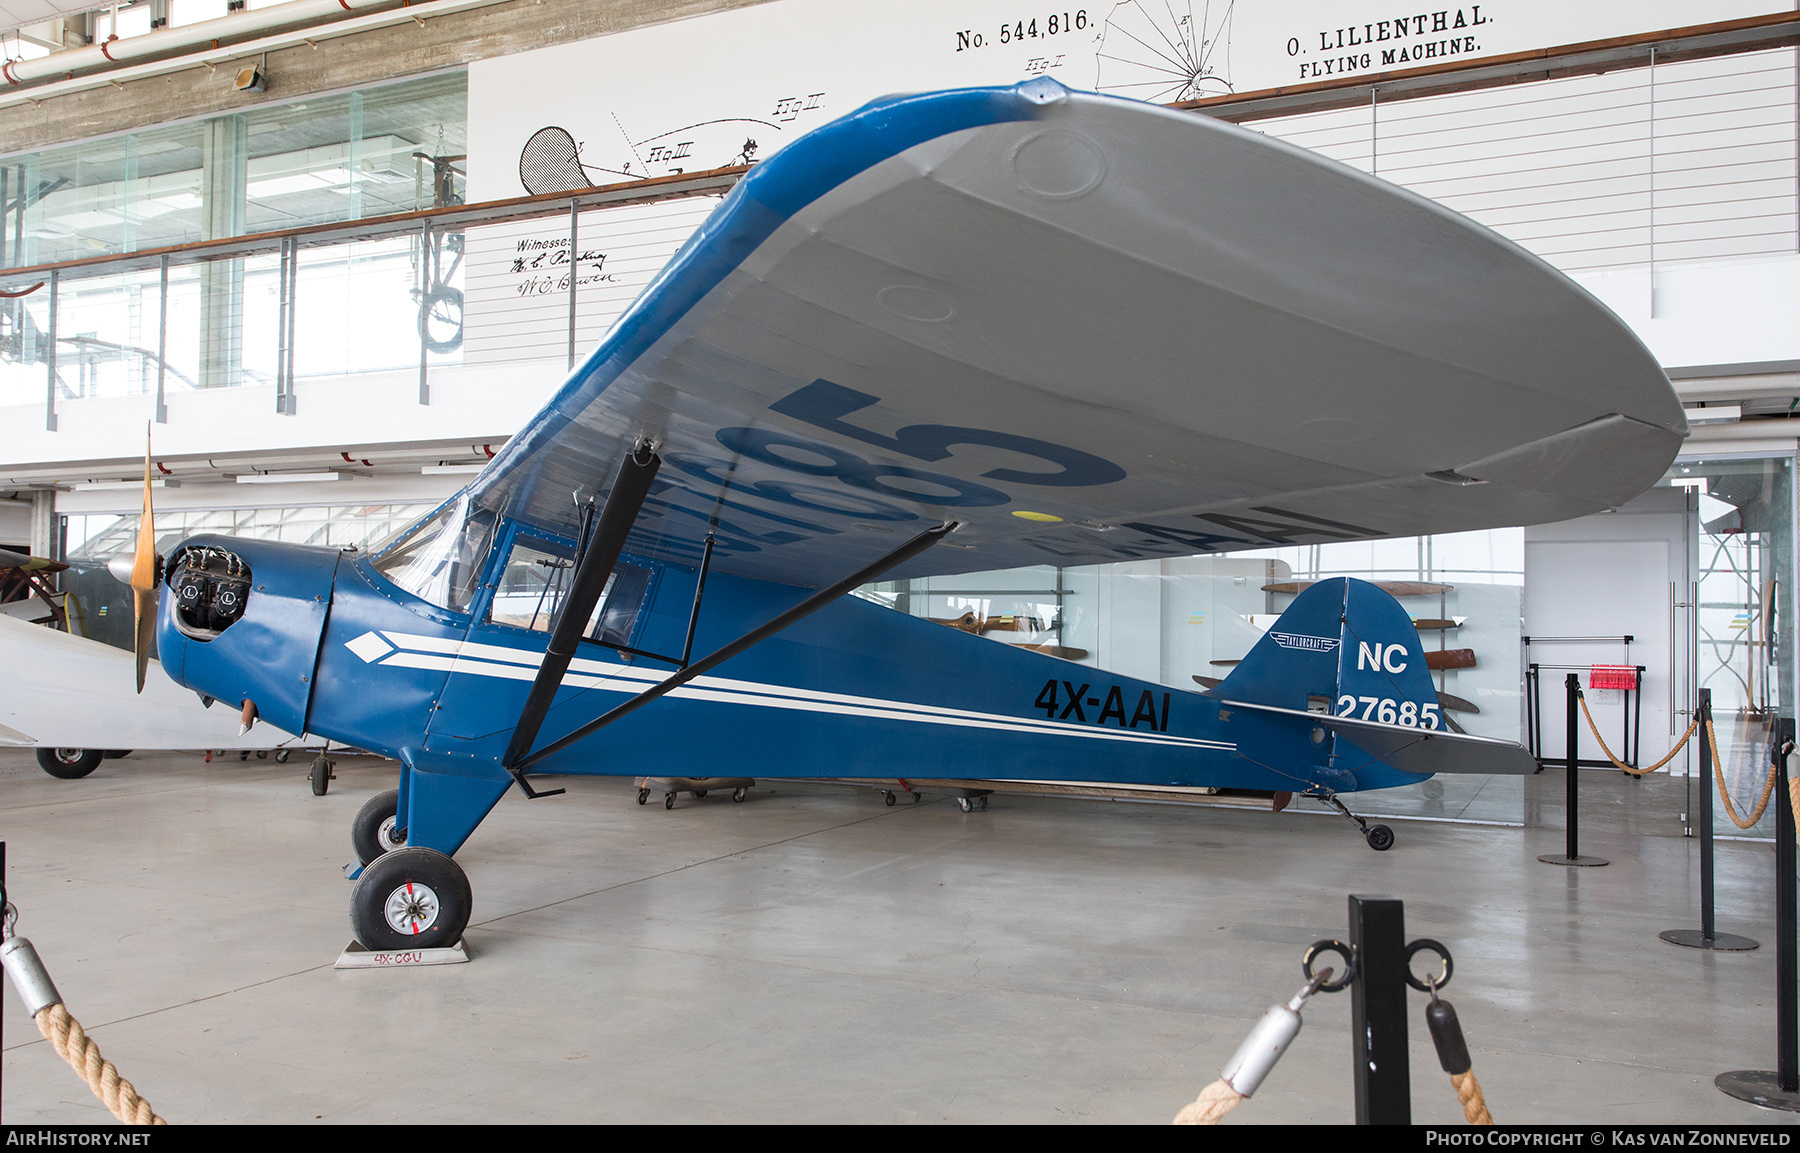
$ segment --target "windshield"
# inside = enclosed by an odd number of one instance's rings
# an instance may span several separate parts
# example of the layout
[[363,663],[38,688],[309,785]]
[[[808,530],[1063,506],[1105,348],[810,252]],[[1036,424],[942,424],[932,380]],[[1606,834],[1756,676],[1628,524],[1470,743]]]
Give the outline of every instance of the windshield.
[[397,586],[437,606],[459,612],[467,611],[477,588],[482,567],[494,531],[495,517],[491,512],[479,509],[471,510],[465,494],[450,502],[376,557],[373,566]]

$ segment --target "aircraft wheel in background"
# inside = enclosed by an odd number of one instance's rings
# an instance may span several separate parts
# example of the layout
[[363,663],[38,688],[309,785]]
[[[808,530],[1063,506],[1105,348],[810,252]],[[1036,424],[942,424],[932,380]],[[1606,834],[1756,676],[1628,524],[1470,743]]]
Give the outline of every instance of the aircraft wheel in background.
[[1391,848],[1395,841],[1395,836],[1392,830],[1384,825],[1377,824],[1368,827],[1364,837],[1372,850],[1379,851],[1385,851]]
[[313,761],[309,771],[309,776],[313,794],[317,796],[326,795],[329,787],[329,782],[333,777],[334,763],[322,754]]
[[732,795],[732,799],[734,803],[742,803],[745,799],[747,795],[747,789],[742,787],[735,789]]
[[351,894],[351,921],[356,938],[367,948],[378,951],[450,947],[460,940],[472,909],[472,893],[465,873],[449,856],[427,848],[406,846],[382,856],[364,870]]
[[286,749],[281,749],[276,752],[275,759],[278,763],[285,764],[289,760],[290,754],[290,750]]
[[364,804],[353,820],[351,833],[353,846],[359,861],[366,866],[377,859],[406,845],[406,831],[397,825],[398,788],[375,795]]
[[41,768],[51,776],[63,779],[77,779],[89,774],[98,766],[103,758],[103,750],[39,747],[36,751],[36,758]]

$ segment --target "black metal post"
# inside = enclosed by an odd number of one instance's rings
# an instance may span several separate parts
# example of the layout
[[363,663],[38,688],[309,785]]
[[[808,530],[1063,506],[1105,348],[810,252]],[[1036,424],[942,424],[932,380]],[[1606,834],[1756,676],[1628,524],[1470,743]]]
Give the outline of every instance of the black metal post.
[[624,457],[595,529],[586,546],[557,617],[546,653],[503,758],[503,764],[511,770],[529,752],[576,650],[577,646],[647,495],[662,460],[642,444]]
[[1703,937],[1713,939],[1715,930],[1713,816],[1712,811],[1712,778],[1714,770],[1711,746],[1707,731],[1711,718],[1711,689],[1701,688],[1698,693],[1696,736],[1700,744],[1700,774],[1704,783],[1701,808],[1702,819],[1701,840],[1701,904]]
[[1788,757],[1794,746],[1795,722],[1792,717],[1780,717],[1773,726],[1771,751],[1776,767],[1776,818],[1775,841],[1777,942],[1777,1070],[1743,1070],[1724,1073],[1715,1078],[1715,1086],[1727,1094],[1769,1108],[1800,1112],[1800,1022],[1797,1018],[1796,981],[1800,974],[1800,959],[1796,955],[1796,827],[1789,791]]
[[1699,720],[1694,736],[1700,746],[1699,771],[1701,790],[1698,818],[1701,835],[1701,928],[1697,931],[1690,929],[1667,930],[1658,935],[1663,940],[1680,946],[1722,951],[1745,951],[1758,948],[1760,943],[1752,939],[1732,934],[1717,934],[1715,922],[1715,887],[1713,817],[1713,754],[1707,730],[1711,720],[1711,690],[1703,688],[1698,691],[1698,702],[1694,714]]
[[1566,698],[1566,769],[1565,792],[1566,816],[1566,857],[1571,860],[1579,857],[1578,770],[1578,730],[1576,714],[1579,707],[1579,679],[1576,673],[1568,673],[1565,678]]
[[1800,974],[1796,953],[1796,823],[1791,803],[1779,803],[1790,798],[1788,760],[1794,738],[1794,719],[1782,718],[1775,727],[1774,753],[1777,767],[1776,842],[1778,963],[1777,968],[1778,1086],[1784,1093],[1800,1093],[1800,1025],[1796,1012],[1796,981]]
[[1571,672],[1566,675],[1565,683],[1566,693],[1565,803],[1566,813],[1565,855],[1545,854],[1538,857],[1540,862],[1559,865],[1582,867],[1604,866],[1610,864],[1609,859],[1579,855],[1578,775],[1579,771],[1577,713],[1580,708],[1580,691],[1578,674]]
[[1350,944],[1355,952],[1356,975],[1352,985],[1352,1044],[1356,1123],[1360,1125],[1410,1125],[1410,1076],[1406,1013],[1406,963],[1403,901],[1389,897],[1351,894],[1348,899]]

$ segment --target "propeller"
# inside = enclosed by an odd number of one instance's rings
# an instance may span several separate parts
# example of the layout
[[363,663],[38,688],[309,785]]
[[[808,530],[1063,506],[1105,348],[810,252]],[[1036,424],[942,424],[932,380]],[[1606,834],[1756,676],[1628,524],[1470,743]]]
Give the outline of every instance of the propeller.
[[150,440],[151,426],[147,423],[143,510],[129,582],[133,597],[134,619],[134,651],[136,671],[136,691],[141,694],[145,685],[150,643],[155,625],[157,598],[157,584],[161,561],[155,550],[156,539],[154,530],[151,483],[153,474]]

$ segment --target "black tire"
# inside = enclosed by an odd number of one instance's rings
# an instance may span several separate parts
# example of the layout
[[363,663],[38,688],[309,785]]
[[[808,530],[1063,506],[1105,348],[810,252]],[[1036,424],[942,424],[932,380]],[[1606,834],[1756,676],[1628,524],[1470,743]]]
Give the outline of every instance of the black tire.
[[732,795],[732,799],[734,803],[741,803],[746,799],[747,793],[747,789],[742,787],[735,789]]
[[98,766],[103,758],[103,750],[39,747],[36,751],[36,758],[41,768],[49,775],[62,779],[77,779],[87,776]]
[[649,796],[649,789],[639,788],[637,796],[637,803],[641,806],[646,804]]
[[323,796],[327,794],[329,783],[332,777],[333,762],[322,755],[312,762],[309,772],[309,777],[313,794],[317,796]]
[[290,754],[290,750],[286,749],[281,749],[276,752],[275,757],[276,763],[285,764],[289,760]]
[[390,852],[405,847],[405,830],[396,827],[399,791],[394,789],[376,795],[364,804],[353,820],[351,833],[353,846],[359,861],[365,866]]
[[884,804],[889,807],[895,806],[897,802],[897,796],[891,791],[885,791],[883,795],[884,799]]
[[1384,825],[1371,825],[1364,836],[1371,849],[1378,851],[1386,851],[1392,847],[1395,841],[1395,836],[1392,830]]
[[105,750],[103,753],[103,759],[119,759],[127,756],[134,750]]
[[693,796],[697,799],[701,799],[707,796],[708,790],[695,790]]
[[672,791],[665,794],[665,810],[672,810],[675,804],[676,793]]
[[465,873],[449,856],[423,847],[404,847],[384,855],[366,868],[352,891],[350,905],[352,927],[357,940],[370,950],[385,951],[449,947],[460,940],[472,910],[472,893]]

